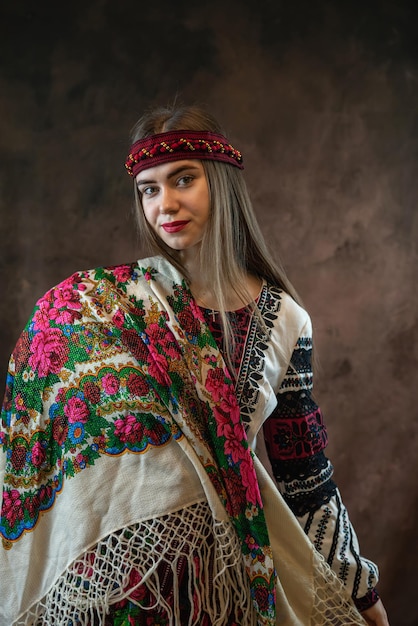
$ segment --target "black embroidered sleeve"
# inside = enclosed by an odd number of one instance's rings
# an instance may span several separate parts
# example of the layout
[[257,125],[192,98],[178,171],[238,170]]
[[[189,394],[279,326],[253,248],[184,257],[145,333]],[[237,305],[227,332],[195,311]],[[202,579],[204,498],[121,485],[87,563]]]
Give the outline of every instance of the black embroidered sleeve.
[[335,493],[336,486],[332,480],[333,468],[323,451],[327,444],[327,434],[320,409],[312,397],[311,343],[309,338],[300,338],[293,352],[290,364],[277,395],[277,406],[264,425],[264,433],[267,449],[274,475],[283,496],[294,513],[299,517],[316,510],[329,501]]
[[328,440],[321,412],[312,395],[311,339],[309,335],[300,338],[295,347],[287,371],[277,394],[277,406],[265,422],[263,428],[267,451],[274,475],[279,489],[307,535],[350,592],[361,610],[369,608],[377,599],[374,588],[378,580],[378,571],[376,565],[361,556],[358,541],[337,487],[333,480],[333,466],[324,453]]
[[283,497],[295,515],[299,517],[315,511],[328,502],[336,494],[336,486],[332,479],[333,467],[322,451],[321,452],[305,459],[297,459],[282,461],[273,459],[272,466],[273,472]]

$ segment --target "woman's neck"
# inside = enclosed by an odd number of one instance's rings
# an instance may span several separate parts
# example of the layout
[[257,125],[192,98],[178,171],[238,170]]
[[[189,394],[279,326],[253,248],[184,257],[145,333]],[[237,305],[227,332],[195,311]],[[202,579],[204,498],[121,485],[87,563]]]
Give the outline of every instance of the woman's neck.
[[[181,261],[187,271],[190,282],[189,286],[198,305],[209,309],[218,310],[221,308],[217,292],[214,285],[210,280],[210,273],[208,273],[207,268],[202,268],[200,255],[198,247],[182,251],[181,256]],[[248,273],[244,273],[241,280],[237,286],[237,290],[229,289],[224,303],[226,311],[232,311],[240,309],[256,299],[260,293],[262,282],[260,278]]]
[[[258,298],[261,289],[262,281],[260,278],[247,274],[244,278],[239,290],[243,295],[234,291],[229,292],[225,304],[225,311],[231,311],[237,310],[247,305]],[[194,280],[192,275],[190,287],[197,304],[205,308],[215,310],[220,310],[220,305],[217,295],[214,290],[212,285],[203,283],[197,276]]]

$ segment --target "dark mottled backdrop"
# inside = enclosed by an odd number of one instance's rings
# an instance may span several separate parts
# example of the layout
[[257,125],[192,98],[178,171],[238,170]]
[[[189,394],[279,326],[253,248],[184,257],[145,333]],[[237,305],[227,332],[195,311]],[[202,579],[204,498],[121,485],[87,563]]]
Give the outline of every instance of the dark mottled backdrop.
[[131,185],[123,166],[131,128],[146,105],[171,101],[176,95],[186,101],[207,103],[223,122],[230,139],[244,151],[246,174],[263,229],[273,247],[278,251],[313,317],[321,366],[316,388],[327,417],[337,478],[361,540],[363,552],[379,563],[382,577],[380,587],[394,626],[417,626],[418,620],[416,593],[418,440],[417,436],[418,340],[417,303],[418,79],[417,14],[413,2],[381,0],[360,3],[262,0],[212,2],[79,0],[63,3],[2,1],[0,12],[0,47],[1,357],[3,386],[8,356],[38,296],[75,270],[128,261],[140,255],[131,216]]

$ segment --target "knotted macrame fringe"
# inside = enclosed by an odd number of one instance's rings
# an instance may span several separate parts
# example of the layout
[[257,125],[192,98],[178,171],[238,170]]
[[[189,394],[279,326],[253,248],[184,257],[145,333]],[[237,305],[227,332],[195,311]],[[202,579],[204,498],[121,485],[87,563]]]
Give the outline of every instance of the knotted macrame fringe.
[[[213,521],[211,510],[205,501],[171,514],[136,524],[110,534],[72,563],[56,581],[44,598],[17,620],[12,626],[61,626],[66,623],[75,626],[105,626],[105,620],[111,606],[127,598],[135,602],[144,586],[154,599],[152,604],[141,608],[145,611],[158,611],[165,614],[171,626],[199,626],[203,615],[210,620],[211,626],[226,626],[233,620],[239,626],[256,626],[257,618],[254,611],[238,538],[229,521]],[[353,604],[342,583],[317,551],[313,550],[313,574],[314,600],[312,613],[305,623],[311,626],[364,626],[365,622]],[[181,566],[186,565],[187,593],[190,609],[187,619],[180,612]],[[136,587],[132,585],[132,575],[136,571],[139,575]]]
[[314,603],[311,617],[310,626],[366,626],[366,622],[356,608],[342,582],[328,565],[322,555],[314,549],[313,553],[314,591]]
[[[257,622],[253,607],[239,542],[230,522],[214,522],[208,503],[202,502],[171,514],[128,527],[109,535],[71,564],[56,581],[45,597],[16,621],[13,626],[56,626],[71,623],[75,626],[104,626],[107,612],[112,605],[127,598],[134,602],[142,585],[155,599],[153,606],[143,607],[144,611],[157,610],[165,613],[171,626],[199,626],[203,614],[208,617],[212,626],[226,626],[232,619],[243,626],[255,626]],[[179,568],[187,563],[188,599],[191,609],[186,623],[184,615],[180,616],[179,589]],[[169,589],[165,587],[166,581],[159,578],[162,570],[172,580]],[[136,588],[132,586],[132,575],[135,571],[139,574]]]

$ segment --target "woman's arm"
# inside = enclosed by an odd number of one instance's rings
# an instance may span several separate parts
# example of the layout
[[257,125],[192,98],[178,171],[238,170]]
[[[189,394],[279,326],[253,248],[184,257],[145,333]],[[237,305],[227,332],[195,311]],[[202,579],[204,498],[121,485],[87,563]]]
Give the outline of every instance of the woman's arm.
[[375,564],[361,556],[358,541],[337,487],[332,479],[334,469],[324,453],[327,443],[327,434],[320,409],[312,397],[312,353],[311,324],[308,320],[295,346],[288,369],[277,394],[277,406],[264,425],[264,434],[269,457],[278,486],[284,498],[315,546],[322,554],[343,582],[361,611],[367,610],[379,601],[379,597],[375,589],[378,579],[378,571]]
[[370,626],[389,626],[389,623],[386,611],[381,600],[379,598],[378,602],[368,609],[362,612],[363,617]]

